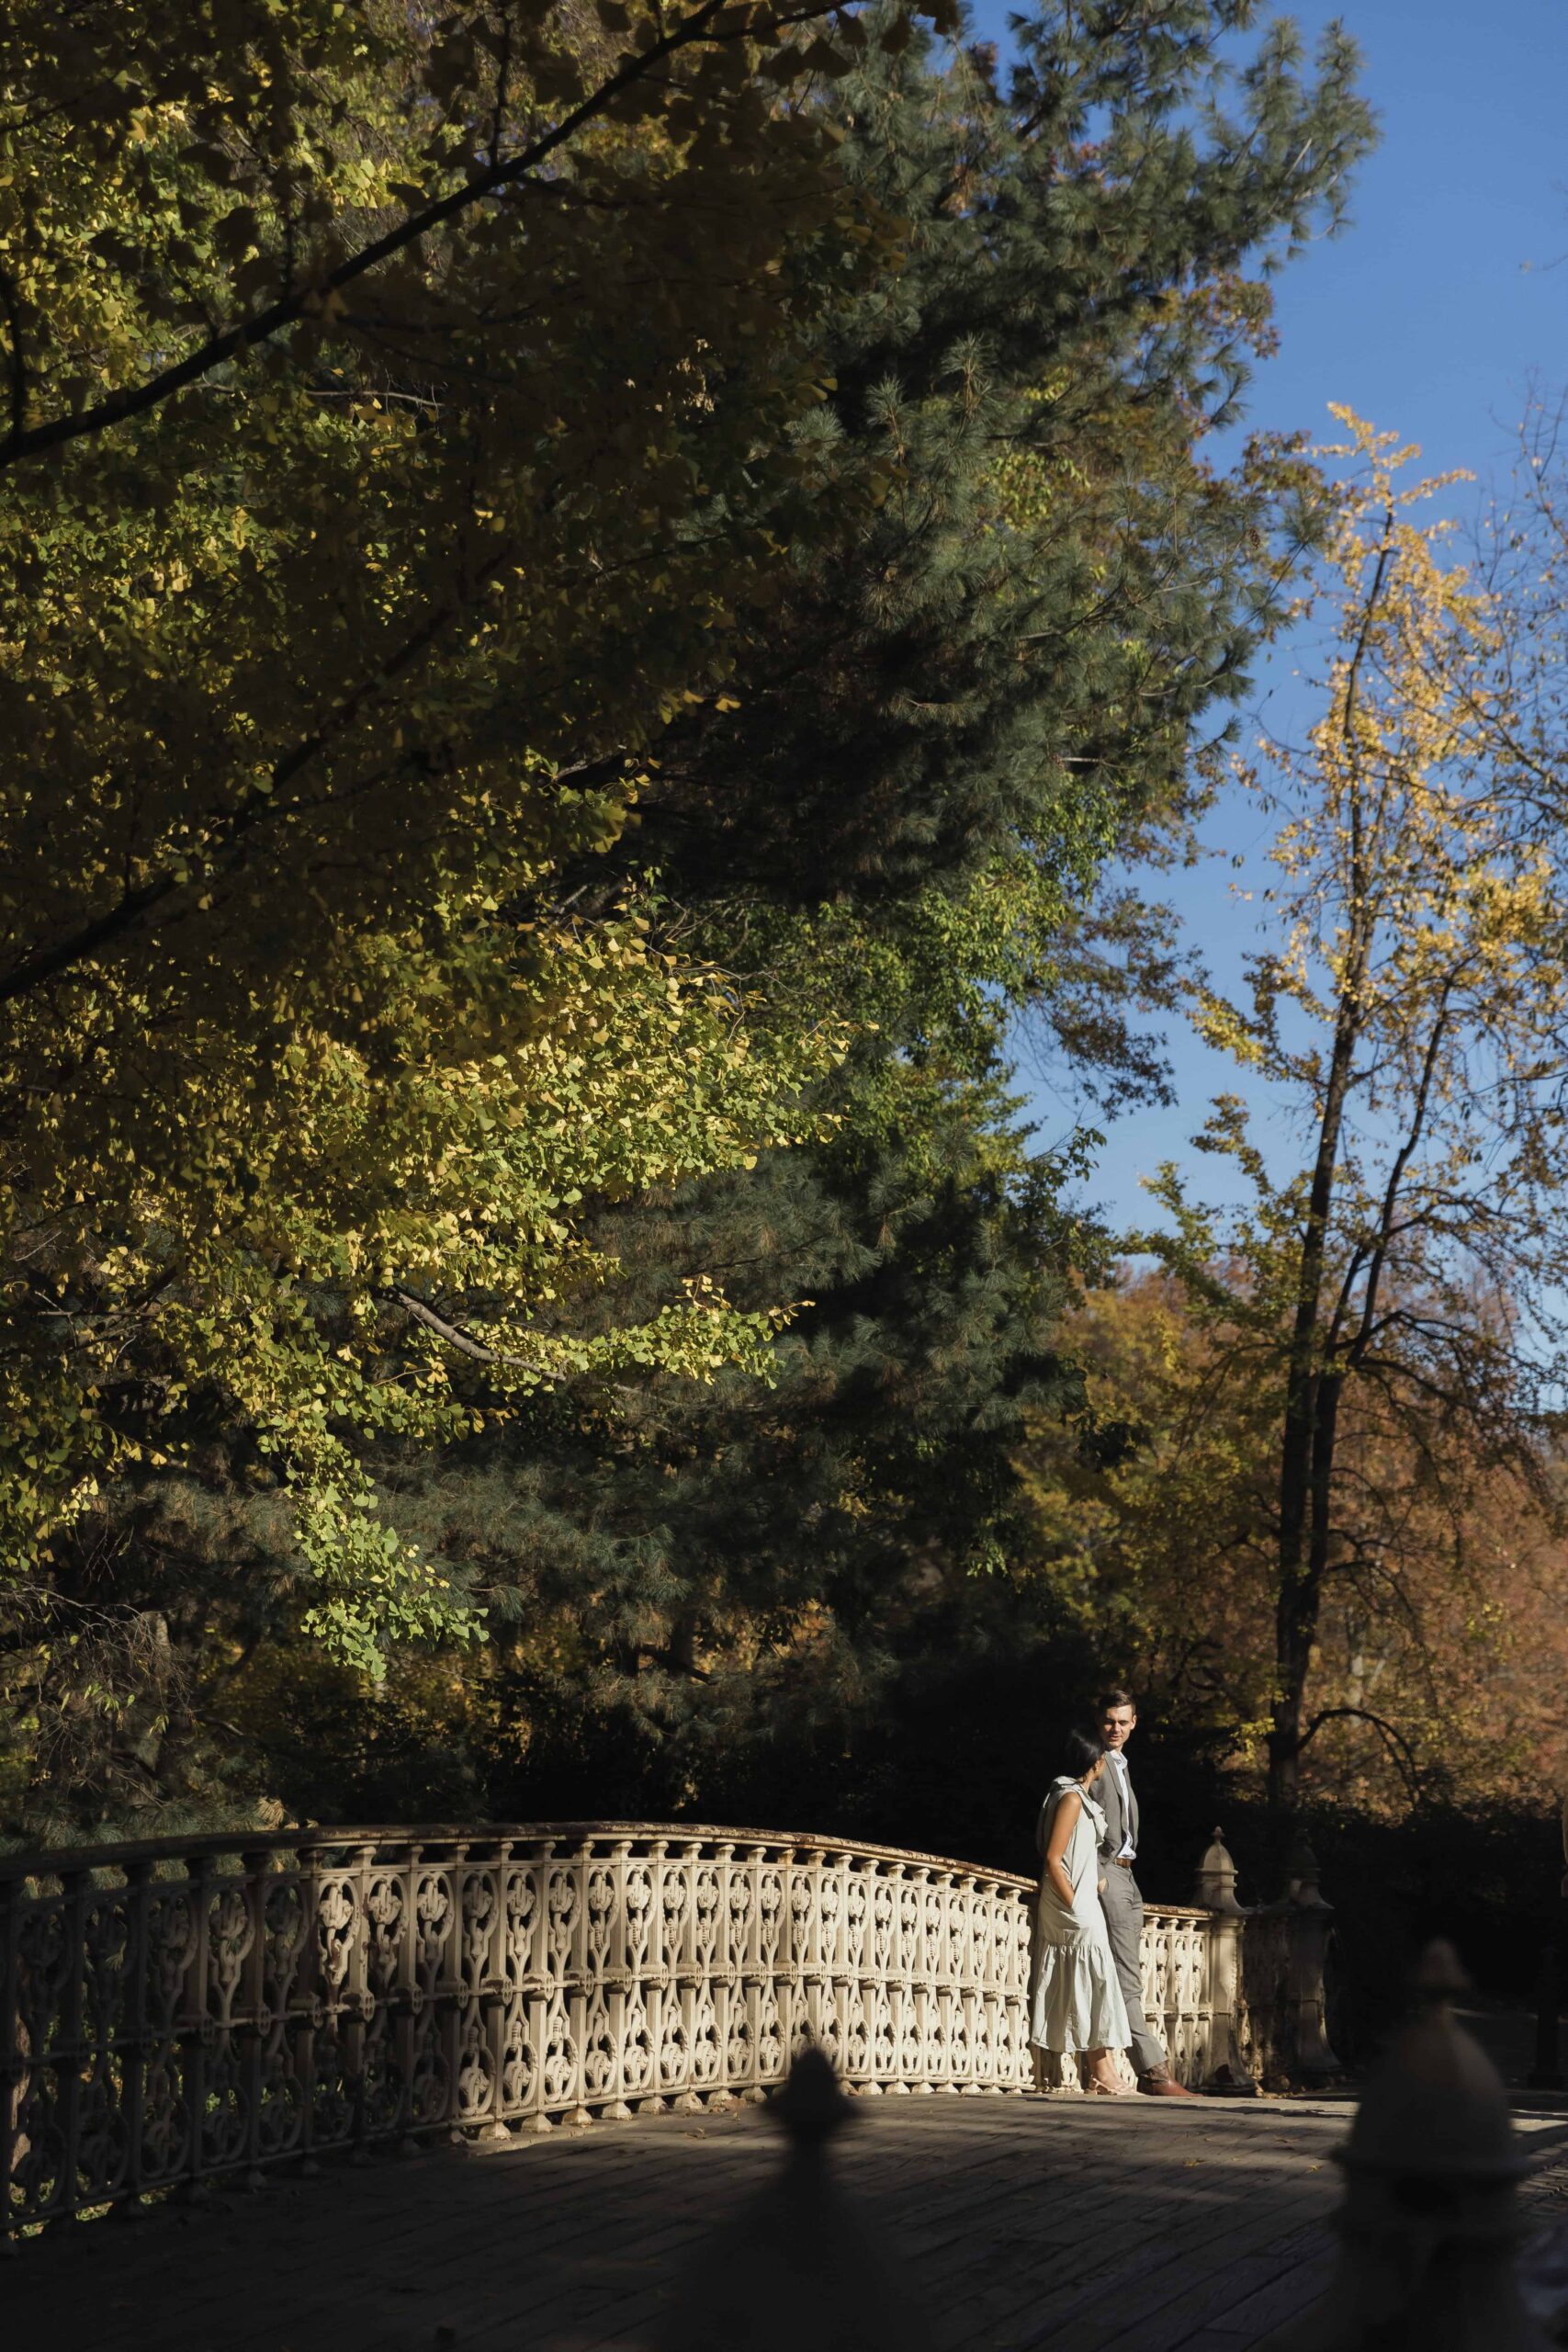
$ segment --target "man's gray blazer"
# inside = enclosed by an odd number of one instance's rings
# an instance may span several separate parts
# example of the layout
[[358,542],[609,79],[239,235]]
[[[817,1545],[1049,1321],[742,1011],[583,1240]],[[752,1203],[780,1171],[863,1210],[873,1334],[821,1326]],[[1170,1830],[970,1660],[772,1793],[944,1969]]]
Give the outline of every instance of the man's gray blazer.
[[1106,1820],[1099,1849],[1100,1874],[1105,1882],[1102,1902],[1111,1949],[1132,2030],[1131,2061],[1140,2075],[1167,2065],[1166,2050],[1149,2028],[1143,2005],[1141,1952],[1144,1905],[1134,1869],[1115,1860],[1130,1834],[1135,1849],[1138,1845],[1140,1816],[1136,1795],[1128,1774],[1127,1804],[1123,1807],[1119,1770],[1108,1755],[1106,1766],[1091,1792]]
[[[1128,1773],[1128,1805],[1123,1809],[1118,1767],[1108,1753],[1104,1770],[1091,1792],[1104,1814],[1106,1826],[1100,1839],[1100,1851],[1103,1862],[1111,1861],[1120,1851],[1129,1833],[1135,1849],[1138,1844],[1140,1822],[1139,1806]],[[1125,1871],[1121,1875],[1131,1880],[1135,1873]]]

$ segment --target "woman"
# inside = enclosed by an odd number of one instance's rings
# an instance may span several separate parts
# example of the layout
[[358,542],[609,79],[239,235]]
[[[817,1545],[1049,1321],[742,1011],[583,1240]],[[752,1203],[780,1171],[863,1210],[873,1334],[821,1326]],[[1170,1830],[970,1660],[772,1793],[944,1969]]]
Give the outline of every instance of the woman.
[[1031,2035],[1033,2045],[1065,2056],[1084,2052],[1089,2060],[1089,2090],[1096,2096],[1122,2096],[1123,2089],[1113,2070],[1112,2052],[1130,2045],[1131,2033],[1100,1899],[1099,1845],[1105,1817],[1090,1792],[1106,1768],[1106,1753],[1099,1738],[1076,1730],[1066,1736],[1057,1776],[1043,1804],[1037,1834],[1043,1864],[1036,1917],[1035,1969]]

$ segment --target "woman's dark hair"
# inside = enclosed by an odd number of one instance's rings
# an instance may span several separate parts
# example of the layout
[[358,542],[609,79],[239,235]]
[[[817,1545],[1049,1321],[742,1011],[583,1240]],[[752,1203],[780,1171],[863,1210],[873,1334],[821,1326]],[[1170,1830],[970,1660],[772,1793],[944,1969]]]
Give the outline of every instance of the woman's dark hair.
[[1073,1728],[1064,1736],[1059,1746],[1057,1769],[1060,1773],[1079,1781],[1106,1752],[1102,1742],[1097,1735],[1083,1729]]

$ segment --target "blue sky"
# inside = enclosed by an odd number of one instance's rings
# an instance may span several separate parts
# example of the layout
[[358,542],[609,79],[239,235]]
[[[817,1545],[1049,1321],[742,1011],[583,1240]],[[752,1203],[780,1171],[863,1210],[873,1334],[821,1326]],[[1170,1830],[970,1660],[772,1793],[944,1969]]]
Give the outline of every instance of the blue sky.
[[[1533,383],[1557,390],[1568,384],[1568,0],[1349,0],[1348,6],[1286,7],[1311,44],[1326,23],[1340,17],[1364,51],[1363,89],[1381,118],[1382,142],[1352,189],[1349,228],[1303,254],[1275,282],[1280,355],[1258,371],[1249,396],[1248,424],[1335,437],[1326,403],[1338,400],[1422,447],[1425,471],[1468,468],[1484,483],[1506,476],[1517,424]],[[1169,1037],[1179,1102],[1171,1111],[1134,1113],[1111,1126],[1089,1194],[1120,1227],[1152,1221],[1138,1179],[1169,1158],[1192,1169],[1200,1198],[1224,1199],[1226,1170],[1188,1144],[1215,1091],[1245,1091],[1233,1066],[1187,1037]],[[1257,869],[1233,870],[1228,854],[1261,848],[1268,830],[1254,808],[1219,807],[1206,830],[1226,854],[1160,883],[1222,982],[1235,978],[1256,917],[1231,891],[1261,880]],[[1292,670],[1300,650],[1285,648],[1259,673],[1245,734],[1256,735],[1259,714],[1281,731],[1305,709]],[[1021,1071],[1043,1145],[1071,1126],[1074,1106],[1039,1070],[1026,1037],[1019,1039]],[[1005,41],[1008,7],[987,0],[975,10],[977,33]]]

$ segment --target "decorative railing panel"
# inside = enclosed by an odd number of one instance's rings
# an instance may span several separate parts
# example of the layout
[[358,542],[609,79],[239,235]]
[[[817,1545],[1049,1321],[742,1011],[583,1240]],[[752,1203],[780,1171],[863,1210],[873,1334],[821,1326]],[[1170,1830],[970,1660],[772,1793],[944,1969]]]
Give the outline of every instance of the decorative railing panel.
[[[1033,1883],[911,1852],[766,1833],[595,1823],[466,1830],[392,1828],[299,1833],[0,1860],[0,2168],[6,2228],[340,2148],[445,2130],[490,2135],[765,2096],[809,2040],[862,2096],[1024,2090],[1037,2081],[1028,2035]],[[1149,1911],[1144,1952],[1147,2004],[1185,2080],[1247,2063],[1248,2031],[1235,1960],[1241,1916],[1180,1906]]]

